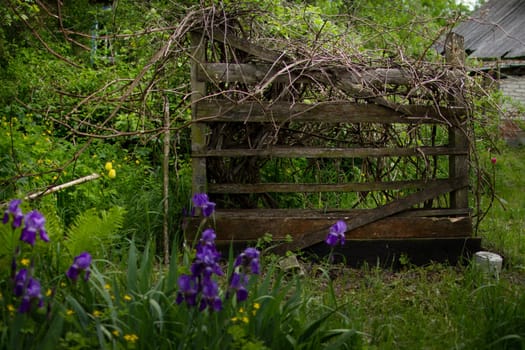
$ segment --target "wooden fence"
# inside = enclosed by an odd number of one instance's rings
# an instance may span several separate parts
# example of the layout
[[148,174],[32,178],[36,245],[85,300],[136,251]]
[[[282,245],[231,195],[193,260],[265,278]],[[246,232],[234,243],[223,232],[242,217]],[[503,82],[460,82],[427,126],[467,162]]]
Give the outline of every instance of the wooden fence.
[[[328,64],[304,65],[282,62],[283,54],[271,51],[234,36],[227,36],[217,31],[212,39],[202,33],[193,33],[193,61],[191,73],[192,95],[192,151],[193,193],[206,192],[219,204],[215,219],[218,242],[251,242],[271,233],[273,241],[281,243],[273,250],[278,253],[317,246],[325,239],[329,227],[337,220],[344,220],[348,223],[347,243],[367,241],[395,241],[433,240],[453,243],[458,253],[467,243],[476,248],[480,241],[472,237],[472,225],[468,197],[469,175],[469,119],[468,109],[462,94],[462,37],[452,36],[447,37],[447,63],[434,72],[446,88],[439,91],[439,99],[429,95],[429,84],[414,83],[414,73],[398,67],[362,67],[358,70]],[[300,160],[298,164],[318,164],[315,179],[326,165],[339,171],[338,179],[331,181],[266,181],[273,173],[281,173],[280,164],[294,164],[292,160]],[[271,198],[272,194],[296,194],[303,199],[312,194],[325,198],[338,198],[350,193],[357,198],[353,207],[323,207],[322,202],[317,208],[280,206],[279,201]],[[250,207],[236,203],[237,198],[262,198],[266,200],[255,200]],[[210,54],[219,45],[225,61],[219,62],[209,59],[220,55]],[[396,91],[402,89],[404,96],[401,102],[396,101]],[[270,161],[275,161],[271,172],[262,165]],[[410,100],[405,97],[419,89],[418,97]],[[348,175],[349,171],[362,172],[363,178]],[[313,84],[317,93],[307,93]],[[302,175],[296,164],[297,178]],[[336,92],[328,99],[328,90]],[[195,229],[198,218],[190,228]],[[314,141],[304,135],[313,135]],[[369,197],[374,193],[382,196]]]

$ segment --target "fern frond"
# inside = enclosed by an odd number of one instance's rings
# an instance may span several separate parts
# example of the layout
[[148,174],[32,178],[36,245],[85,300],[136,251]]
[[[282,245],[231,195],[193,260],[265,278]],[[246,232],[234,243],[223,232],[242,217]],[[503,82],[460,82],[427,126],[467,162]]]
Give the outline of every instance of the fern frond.
[[67,229],[64,244],[66,248],[73,257],[84,251],[88,251],[95,259],[107,256],[108,251],[119,237],[118,232],[122,227],[126,211],[123,207],[113,207],[106,211],[100,211],[94,208],[86,211],[81,214],[75,219],[73,224]]

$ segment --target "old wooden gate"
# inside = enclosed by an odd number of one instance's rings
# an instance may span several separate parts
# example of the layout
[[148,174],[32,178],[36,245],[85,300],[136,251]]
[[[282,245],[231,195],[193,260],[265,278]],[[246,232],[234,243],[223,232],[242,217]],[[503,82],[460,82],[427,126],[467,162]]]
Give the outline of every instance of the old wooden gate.
[[330,226],[337,220],[345,220],[348,225],[346,250],[350,258],[360,260],[423,251],[428,259],[444,257],[453,260],[466,248],[475,250],[480,241],[472,236],[472,223],[468,201],[469,115],[463,92],[461,37],[450,36],[447,40],[447,63],[439,66],[422,66],[419,71],[412,66],[392,65],[354,64],[335,58],[323,59],[272,51],[232,35],[226,35],[217,29],[212,34],[192,33],[193,61],[191,74],[192,92],[192,161],[194,193],[205,192],[218,204],[215,219],[218,243],[234,243],[252,242],[268,234],[277,245],[274,251],[280,253],[290,250],[318,248],[321,253],[327,249],[323,242]]

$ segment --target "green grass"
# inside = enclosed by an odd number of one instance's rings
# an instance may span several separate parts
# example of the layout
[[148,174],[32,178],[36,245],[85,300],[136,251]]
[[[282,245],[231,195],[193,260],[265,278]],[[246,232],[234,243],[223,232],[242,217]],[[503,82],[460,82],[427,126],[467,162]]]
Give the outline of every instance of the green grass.
[[[337,276],[331,281],[312,268],[307,278],[306,297],[313,304],[327,304],[330,299],[332,282],[338,305],[342,305],[338,315],[329,322],[338,322],[364,333],[364,348],[371,349],[523,349],[525,345],[525,245],[524,231],[525,223],[525,179],[524,148],[507,148],[497,155],[495,184],[497,199],[480,225],[478,234],[482,237],[482,247],[504,255],[504,268],[499,280],[484,275],[472,265],[456,266],[433,264],[426,266],[407,266],[401,271],[370,267],[355,269],[343,267],[331,267],[331,274]],[[490,155],[485,155],[489,170],[491,166]],[[482,204],[488,206],[488,198],[484,198]]]
[[515,267],[524,266],[525,262],[525,174],[525,148],[521,147],[519,148],[505,148],[500,154],[496,156],[497,160],[495,167],[495,181],[496,199],[487,215],[480,225],[480,235],[486,248],[495,250],[504,256],[507,263],[511,264]]

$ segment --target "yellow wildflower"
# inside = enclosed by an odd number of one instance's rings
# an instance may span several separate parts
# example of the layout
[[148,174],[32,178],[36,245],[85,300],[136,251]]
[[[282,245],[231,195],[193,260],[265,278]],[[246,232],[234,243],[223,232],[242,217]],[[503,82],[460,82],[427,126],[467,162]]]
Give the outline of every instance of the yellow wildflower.
[[104,289],[108,290],[112,289],[111,288],[110,284],[105,283],[107,284],[104,285]]
[[130,300],[131,302],[132,298],[130,295],[126,294],[123,296],[123,298],[124,300],[129,302]]
[[258,303],[254,303],[253,306],[252,314],[255,316],[257,312],[257,311],[260,307],[260,304]]
[[245,316],[244,317],[243,315],[242,320],[244,323],[249,323],[249,318]]
[[135,162],[138,166],[140,164],[140,160],[137,159]]
[[107,162],[105,165],[105,169],[106,171],[110,171],[113,167],[111,162]]
[[116,176],[116,170],[114,169],[110,169],[108,173],[108,177],[112,179],[114,179]]
[[69,316],[73,315],[74,313],[74,311],[70,309],[69,308],[66,312],[66,315]]
[[12,304],[8,304],[7,307],[8,310],[11,314],[15,312],[15,308]]
[[48,288],[46,291],[45,295],[48,297],[50,297],[52,294],[52,289]]
[[135,334],[126,334],[125,336],[124,334],[124,339],[129,343],[134,343],[139,339],[137,335]]
[[26,258],[22,258],[20,262],[22,266],[26,267],[29,266],[30,262],[30,260]]
[[112,333],[115,337],[119,337],[120,333],[119,331],[115,329],[115,330],[112,331]]
[[102,314],[102,312],[98,310],[94,310],[93,312],[93,316],[97,318],[101,316]]

